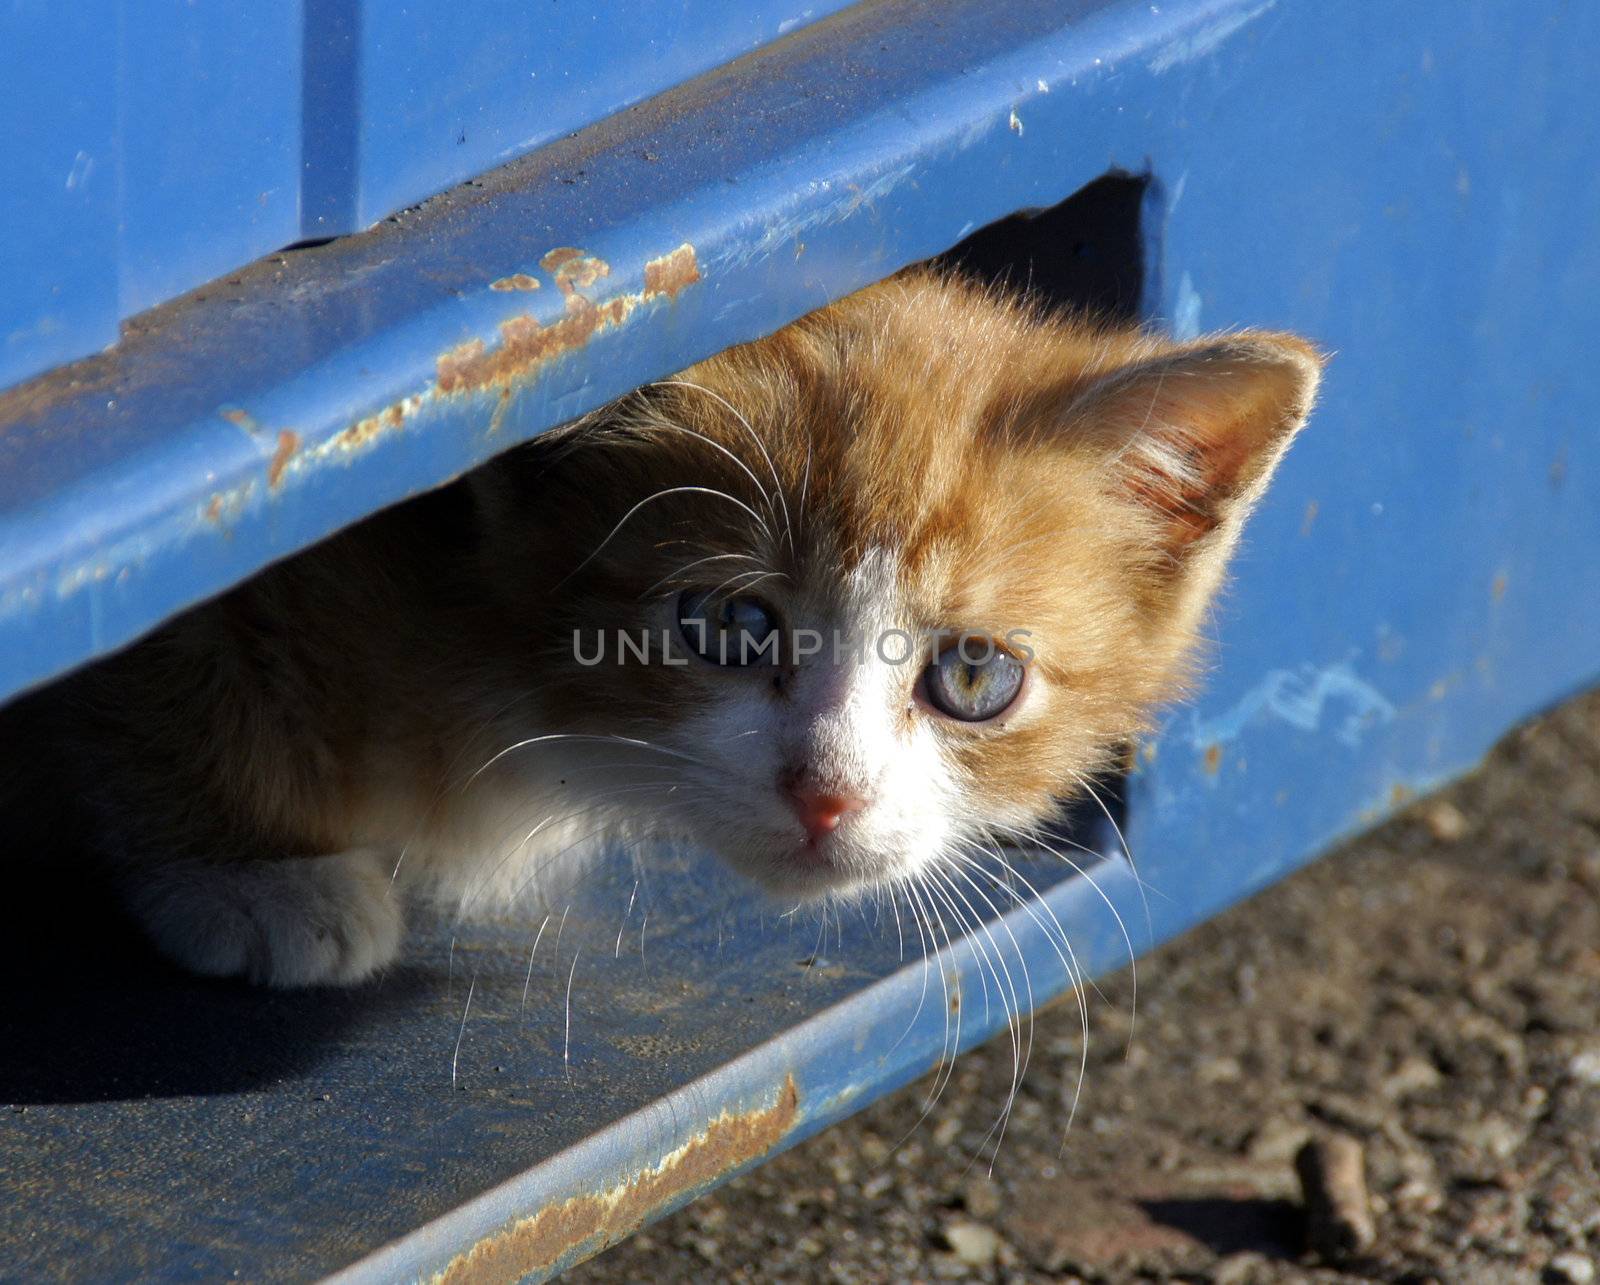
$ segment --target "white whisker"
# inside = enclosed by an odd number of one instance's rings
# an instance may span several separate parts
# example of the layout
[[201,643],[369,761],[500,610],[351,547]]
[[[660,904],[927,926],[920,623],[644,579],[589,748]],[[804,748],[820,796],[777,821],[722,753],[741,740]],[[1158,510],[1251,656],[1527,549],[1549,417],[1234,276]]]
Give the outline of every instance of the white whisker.
[[734,415],[761,453],[773,478],[776,496],[783,507],[786,537],[792,554],[794,550],[792,527],[786,501],[783,495],[783,483],[770,454],[765,444],[744,415],[725,398],[711,389],[687,380],[664,380],[656,382],[661,385],[693,389],[713,398]]
[[765,525],[760,515],[748,505],[727,493],[712,487],[688,485],[662,489],[633,505],[594,550],[551,588],[558,590],[580,572],[604,550],[627,522],[641,509],[652,502],[676,494],[704,494],[727,501],[745,512],[759,524]]

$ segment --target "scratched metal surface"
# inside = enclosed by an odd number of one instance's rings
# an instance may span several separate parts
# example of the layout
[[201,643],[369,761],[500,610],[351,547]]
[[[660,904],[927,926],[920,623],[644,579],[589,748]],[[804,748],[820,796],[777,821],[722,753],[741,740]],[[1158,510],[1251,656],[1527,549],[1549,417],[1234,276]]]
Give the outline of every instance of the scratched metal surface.
[[[1294,327],[1335,351],[1323,405],[1253,524],[1203,697],[1146,746],[1128,793],[1128,832],[1150,890],[1148,935],[1120,864],[1101,869],[1140,946],[1180,931],[1475,760],[1499,732],[1600,671],[1600,447],[1591,428],[1600,330],[1600,180],[1586,82],[1600,43],[1600,9],[1424,0],[1378,30],[1348,8],[1291,0],[1170,4],[866,4],[364,236],[261,266],[141,322],[122,351],[0,401],[0,662],[8,688],[40,680],[335,527],[625,389],[951,244],[996,216],[1057,201],[1109,169],[1145,174],[1145,308],[1181,334],[1248,323]],[[64,993],[45,985],[5,1042],[11,1098],[28,1109],[5,1120],[3,1241],[35,1275],[77,1260],[193,1275],[350,1269],[356,1279],[547,1270],[909,1077],[938,1056],[947,1004],[927,1005],[918,963],[898,970],[896,936],[852,924],[820,968],[769,907],[722,905],[718,880],[654,863],[642,963],[625,869],[535,973],[525,1022],[520,1000],[530,926],[507,927],[464,953],[482,964],[453,1090],[449,1071],[471,971],[460,958],[450,991],[437,933],[385,988],[347,997],[246,997],[106,962]],[[1078,880],[1048,891],[1092,970],[1122,957],[1122,940]],[[959,946],[933,977],[962,976],[963,1042],[999,1023],[984,1007],[975,958]],[[1019,912],[1010,922],[1041,998],[1065,979],[1036,923]],[[611,269],[566,296],[545,255],[578,247]],[[73,944],[56,925],[24,959],[45,980],[65,976]],[[581,937],[568,1061],[564,982]]]

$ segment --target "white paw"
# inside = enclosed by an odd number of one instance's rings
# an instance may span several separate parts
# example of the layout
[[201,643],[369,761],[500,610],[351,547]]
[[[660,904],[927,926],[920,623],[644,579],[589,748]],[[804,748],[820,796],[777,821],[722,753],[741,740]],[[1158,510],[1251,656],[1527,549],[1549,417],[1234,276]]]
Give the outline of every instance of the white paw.
[[189,865],[150,872],[132,889],[134,908],[161,951],[193,972],[215,976],[243,976],[256,983],[279,987],[352,984],[365,979],[397,957],[404,932],[401,906],[382,858],[361,850],[328,856],[205,866]]

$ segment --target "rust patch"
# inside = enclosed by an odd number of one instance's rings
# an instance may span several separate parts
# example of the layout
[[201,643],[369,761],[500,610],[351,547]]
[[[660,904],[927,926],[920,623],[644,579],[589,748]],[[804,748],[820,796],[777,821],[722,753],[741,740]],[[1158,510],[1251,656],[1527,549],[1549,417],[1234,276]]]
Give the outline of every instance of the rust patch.
[[1502,600],[1508,588],[1509,580],[1507,573],[1502,571],[1494,576],[1491,585],[1491,594],[1493,601],[1498,602]]
[[295,431],[285,429],[278,433],[277,448],[269,464],[267,475],[269,487],[276,490],[280,483],[284,473],[299,447],[300,437]]
[[217,524],[221,521],[223,508],[223,496],[219,493],[215,493],[211,498],[204,512],[207,520]]
[[695,249],[686,243],[665,256],[649,261],[644,268],[644,294],[647,299],[659,296],[675,297],[684,289],[701,281]]
[[605,261],[572,247],[561,247],[546,254],[541,260],[541,266],[552,275],[558,288],[570,298],[576,290],[590,288],[599,278],[610,275],[610,266]]
[[259,432],[259,426],[256,420],[246,411],[236,408],[229,408],[221,412],[222,418],[251,434]]
[[541,288],[541,284],[536,278],[524,273],[518,273],[496,280],[490,283],[490,290],[503,292],[516,291],[533,291]]
[[402,427],[412,407],[412,398],[385,408],[381,412],[358,421],[338,434],[330,444],[336,450],[349,451],[362,448],[384,433]]
[[724,1112],[688,1143],[668,1155],[657,1166],[603,1192],[573,1197],[549,1206],[482,1241],[454,1259],[434,1279],[435,1285],[463,1285],[514,1280],[549,1270],[576,1249],[596,1253],[630,1235],[654,1212],[677,1197],[707,1187],[733,1170],[774,1150],[798,1120],[798,1092],[792,1075],[787,1077],[774,1105],[737,1115]]
[[1222,760],[1222,750],[1220,744],[1212,743],[1204,750],[1203,761],[1204,769],[1208,775],[1215,775],[1219,772]]
[[437,389],[445,395],[503,389],[522,382],[562,355],[581,349],[600,333],[622,326],[637,308],[660,298],[672,298],[689,285],[701,280],[693,247],[687,244],[645,264],[643,289],[636,293],[620,294],[597,302],[580,293],[578,288],[610,273],[609,265],[570,247],[549,252],[542,262],[564,294],[566,315],[545,325],[526,313],[500,323],[501,343],[492,350],[476,339],[446,351],[437,361]]

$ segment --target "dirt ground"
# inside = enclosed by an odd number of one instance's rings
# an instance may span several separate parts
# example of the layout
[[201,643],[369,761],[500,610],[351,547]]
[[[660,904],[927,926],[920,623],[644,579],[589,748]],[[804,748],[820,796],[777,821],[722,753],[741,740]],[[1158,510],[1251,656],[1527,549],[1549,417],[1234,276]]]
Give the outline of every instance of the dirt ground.
[[[1061,1130],[1076,1071],[1078,1016],[1068,1007],[1041,1014],[1037,1055],[992,1177],[969,1163],[1010,1083],[1010,1053],[1002,1040],[964,1057],[936,1110],[918,1127],[923,1088],[898,1093],[567,1275],[577,1282],[1195,1281],[1588,1282],[1600,1275],[1600,694],[1593,694],[1511,736],[1477,775],[1141,962],[1138,1038],[1124,1057],[1127,978],[1105,984],[1083,1105],[1063,1152]],[[1371,1246],[1309,1250],[1306,1195],[1294,1161],[1307,1139],[1353,1138],[1363,1155]]]

